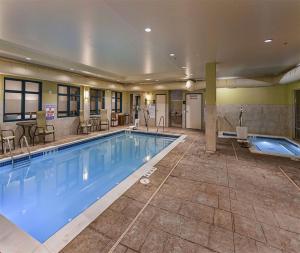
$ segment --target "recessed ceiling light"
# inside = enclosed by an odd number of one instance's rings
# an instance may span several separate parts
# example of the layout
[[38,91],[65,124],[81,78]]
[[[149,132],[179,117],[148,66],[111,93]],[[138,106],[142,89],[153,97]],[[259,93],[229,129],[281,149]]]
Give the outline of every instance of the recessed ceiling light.
[[188,68],[185,66],[180,67],[183,69],[184,69]]
[[32,59],[29,57],[24,58],[29,61]]
[[160,80],[155,80],[157,82]]
[[265,41],[264,39],[264,43],[270,43],[274,40],[270,39],[266,39]]
[[146,29],[145,27],[145,32],[151,32],[152,31],[151,28],[147,27]]
[[169,56],[171,57],[175,57],[175,54],[174,53],[170,53]]
[[150,81],[152,79],[148,78],[147,77],[146,81]]

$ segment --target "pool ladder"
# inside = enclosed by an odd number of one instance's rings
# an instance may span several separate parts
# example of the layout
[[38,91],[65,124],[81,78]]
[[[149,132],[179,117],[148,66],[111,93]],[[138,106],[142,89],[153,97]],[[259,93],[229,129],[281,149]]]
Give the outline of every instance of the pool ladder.
[[[10,141],[9,139],[5,139],[7,143],[9,150],[12,163],[12,166],[15,167],[17,165],[21,166],[19,167],[28,166],[31,161],[31,154],[28,142],[26,136],[23,136],[20,141],[21,149],[23,152],[24,142],[27,150],[28,158],[27,160],[22,160],[19,162],[15,163],[13,153],[12,155],[12,150],[11,146]],[[6,153],[6,149],[5,147],[5,151]]]
[[162,121],[163,133],[164,131],[165,124],[165,120],[164,116],[161,116],[159,120],[159,122],[157,126],[157,129],[156,133],[158,133],[159,128]]

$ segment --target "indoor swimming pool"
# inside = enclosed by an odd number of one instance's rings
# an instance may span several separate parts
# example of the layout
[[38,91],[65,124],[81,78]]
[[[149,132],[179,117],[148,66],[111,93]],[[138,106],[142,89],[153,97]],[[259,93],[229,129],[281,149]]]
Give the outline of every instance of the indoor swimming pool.
[[21,229],[25,231],[38,241],[43,243],[64,226],[102,197],[116,186],[176,140],[179,136],[141,133],[127,133],[121,131],[116,133],[79,142],[65,145],[59,147],[33,154],[29,164],[19,165],[17,159],[13,167],[10,162],[2,163],[0,169],[0,213]]

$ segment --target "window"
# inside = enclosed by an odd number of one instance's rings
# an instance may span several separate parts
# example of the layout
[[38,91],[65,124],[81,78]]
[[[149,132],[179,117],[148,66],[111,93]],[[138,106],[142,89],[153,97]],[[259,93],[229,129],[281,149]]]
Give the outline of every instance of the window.
[[41,94],[42,90],[42,86],[41,82],[25,80],[16,79],[8,78],[4,78],[4,114],[3,121],[8,122],[8,121],[29,120],[36,118],[36,112],[42,109],[42,96]]
[[112,92],[112,111],[118,113],[122,112],[122,92]]
[[58,85],[58,117],[66,117],[79,116],[80,104],[80,89],[81,88],[72,86],[64,85]]
[[104,90],[94,89],[90,89],[90,113],[91,115],[95,115],[100,114],[100,109],[104,109],[105,107],[105,99],[104,101],[105,96],[105,92]]

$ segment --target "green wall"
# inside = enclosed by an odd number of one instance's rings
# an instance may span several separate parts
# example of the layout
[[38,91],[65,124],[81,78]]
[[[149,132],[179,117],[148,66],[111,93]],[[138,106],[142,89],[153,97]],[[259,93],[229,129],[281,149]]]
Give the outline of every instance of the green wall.
[[294,90],[296,90],[300,89],[300,81],[296,81],[298,82],[295,82],[288,84],[287,90],[287,94],[288,104],[290,105],[294,104]]
[[288,104],[288,89],[287,85],[276,85],[278,86],[263,87],[241,88],[217,88],[217,105],[244,104],[272,104],[281,105]]

